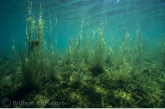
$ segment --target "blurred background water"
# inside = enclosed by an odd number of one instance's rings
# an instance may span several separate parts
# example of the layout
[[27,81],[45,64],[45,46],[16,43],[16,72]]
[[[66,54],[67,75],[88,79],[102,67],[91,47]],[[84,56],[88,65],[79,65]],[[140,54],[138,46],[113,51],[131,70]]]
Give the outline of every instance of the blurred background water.
[[[135,37],[137,28],[140,27],[142,33],[145,38],[161,39],[162,35],[159,34],[164,34],[165,30],[165,0],[32,0],[32,14],[36,19],[36,23],[39,16],[39,7],[41,3],[43,10],[44,8],[43,15],[43,20],[45,20],[45,28],[44,26],[45,34],[45,39],[48,40],[48,33],[50,25],[49,24],[49,12],[53,27],[54,25],[55,16],[58,19],[57,28],[58,50],[61,51],[66,50],[68,46],[68,37],[77,37],[80,30],[81,22],[84,21],[84,26],[88,22],[90,27],[89,31],[92,35],[92,30],[96,30],[100,25],[101,22],[106,22],[105,31],[105,39],[109,40],[112,35],[115,37],[121,37],[122,35],[123,27],[127,28],[126,29],[126,33],[129,33],[131,37]],[[10,53],[12,45],[12,36],[15,41],[15,47],[18,48],[18,44],[24,42],[25,37],[26,17],[28,14],[27,10],[28,4],[28,0],[1,0],[0,3],[0,45],[0,52],[6,54]],[[53,34],[54,32],[54,26],[53,28]],[[13,36],[12,34],[13,31]]]

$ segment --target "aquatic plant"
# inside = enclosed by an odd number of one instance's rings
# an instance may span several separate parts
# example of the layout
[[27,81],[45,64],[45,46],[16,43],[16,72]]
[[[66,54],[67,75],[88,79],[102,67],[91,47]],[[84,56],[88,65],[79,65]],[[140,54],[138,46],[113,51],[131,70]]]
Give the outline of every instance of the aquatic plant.
[[164,68],[165,62],[165,37],[164,40],[163,44],[163,48],[162,52],[163,50],[162,57],[162,63],[161,61],[162,65],[163,71],[165,71],[165,66]]
[[83,46],[82,53],[82,57],[86,65],[87,64],[88,65],[90,61],[90,57],[91,59],[90,55],[91,51],[90,53],[90,41],[89,28],[89,19],[86,23],[85,30],[85,35],[84,39],[83,43],[84,41]]
[[67,53],[66,60],[66,64],[68,64],[71,69],[73,65],[73,40],[70,36],[69,38],[69,43],[68,48],[69,46]]
[[[23,77],[22,82],[23,87],[27,88],[28,89],[36,89],[40,88],[41,85],[43,81],[42,77],[43,78],[46,72],[45,70],[46,68],[45,64],[46,60],[46,55],[44,51],[44,45],[43,36],[44,32],[43,28],[44,26],[44,22],[42,19],[42,13],[41,4],[40,7],[40,12],[39,16],[38,25],[36,29],[35,28],[35,22],[34,17],[31,16],[32,3],[30,1],[29,5],[28,10],[29,8],[29,17],[27,18],[27,22],[26,22],[28,26],[27,25],[26,32],[26,36],[28,47],[26,47],[26,42],[24,47],[22,47],[21,43],[19,46],[19,54],[21,62],[22,76]],[[33,40],[33,32],[36,30],[37,35],[36,40]]]
[[79,70],[80,68],[80,66],[83,60],[82,57],[81,52],[82,52],[81,48],[81,44],[82,40],[81,42],[82,38],[82,29],[84,25],[84,21],[81,22],[80,30],[76,43],[74,50],[73,56],[74,56],[73,60],[74,64],[74,68],[75,70]]
[[84,44],[83,55],[82,53],[83,57],[83,58],[86,64],[89,64],[90,58],[90,48],[89,35],[88,30],[86,30],[86,35],[84,40]]
[[93,75],[95,75],[95,76],[100,74],[104,72],[105,58],[105,47],[104,36],[103,29],[99,29],[98,32],[97,39],[95,45],[96,48],[94,48],[94,51],[91,61],[90,69]]
[[129,37],[129,36],[130,35],[125,33],[125,28],[123,28],[122,44],[119,48],[117,52],[115,57],[114,58],[114,65],[118,70],[120,66],[124,66],[122,65],[128,62],[127,61],[126,55],[127,57],[126,52],[127,48],[126,48]]
[[[28,13],[26,20],[26,38],[25,43],[19,45],[19,56],[21,64],[13,65],[14,70],[10,68],[11,63],[7,61],[13,62],[17,61],[17,53],[14,44],[14,40],[13,38],[12,55],[13,60],[3,57],[0,61],[1,80],[0,87],[1,92],[0,101],[4,97],[8,98],[8,94],[13,99],[21,99],[27,101],[41,101],[45,100],[49,103],[42,105],[42,107],[164,107],[165,98],[164,89],[165,91],[164,59],[165,55],[164,42],[159,43],[151,42],[155,47],[152,46],[148,49],[142,47],[142,35],[139,28],[136,32],[136,42],[134,45],[133,37],[130,33],[126,33],[123,27],[123,35],[119,39],[120,44],[115,42],[113,39],[114,36],[110,38],[110,46],[106,45],[104,40],[105,30],[104,26],[100,25],[100,26],[96,33],[93,29],[92,39],[90,36],[89,27],[89,23],[87,20],[86,30],[83,29],[85,23],[82,21],[80,25],[80,31],[76,40],[71,37],[69,37],[68,49],[65,54],[60,55],[60,54],[57,50],[57,19],[55,16],[55,33],[53,36],[52,28],[53,30],[51,18],[49,12],[49,20],[48,43],[46,41],[44,36],[45,22],[42,15],[43,11],[40,5],[39,17],[37,21],[32,15],[32,2],[29,2]],[[59,100],[66,102],[64,106],[52,106],[47,104]],[[159,53],[156,58],[148,55],[156,51],[154,49],[159,46],[159,48],[155,54]],[[13,74],[7,73],[11,70]],[[19,90],[20,86],[23,90]],[[19,107],[25,107],[24,105]]]
[[138,29],[136,35],[136,41],[135,52],[135,56],[134,60],[133,69],[136,69],[141,70],[142,66],[142,37],[140,31],[140,29]]
[[125,83],[131,80],[131,67],[128,63],[124,62],[126,63],[122,63],[124,64],[118,68],[120,69],[116,69],[112,70],[113,73],[112,80],[123,83]]
[[74,87],[82,87],[88,85],[87,82],[90,78],[90,74],[89,76],[88,74],[84,72],[79,70],[80,71],[75,71],[77,72],[73,71],[69,79],[71,83]]
[[112,48],[110,47],[109,46],[106,50],[105,57],[105,61],[106,65],[109,65],[107,66],[112,67],[114,64],[114,58],[113,60],[114,56],[114,52]]
[[82,80],[82,73],[73,71],[73,72],[70,77],[70,81],[72,84],[76,84],[80,85]]

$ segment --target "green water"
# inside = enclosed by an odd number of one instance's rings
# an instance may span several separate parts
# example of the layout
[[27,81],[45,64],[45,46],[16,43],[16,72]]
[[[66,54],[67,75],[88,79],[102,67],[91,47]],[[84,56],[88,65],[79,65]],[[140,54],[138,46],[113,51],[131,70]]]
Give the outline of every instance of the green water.
[[[114,1],[108,0],[98,1],[100,0],[78,1],[75,0],[71,1],[59,0],[59,1],[47,3],[44,2],[40,4],[34,1],[27,3],[26,7],[20,7],[27,9],[26,12],[19,11],[17,12],[26,15],[22,26],[20,22],[18,25],[10,25],[10,28],[14,28],[15,31],[11,32],[11,42],[4,38],[2,42],[0,58],[0,93],[1,107],[15,107],[13,108],[38,107],[47,108],[52,107],[65,108],[63,107],[74,108],[98,108],[96,107],[104,108],[129,107],[133,108],[144,107],[152,108],[165,107],[165,52],[164,15],[164,3],[161,1],[140,1],[118,0]],[[9,34],[6,30],[0,32],[2,35]],[[13,5],[22,4],[18,1]],[[13,18],[13,22],[19,22],[18,21]],[[24,31],[19,32],[23,27]],[[49,7],[53,7],[54,2],[55,9]],[[6,47],[4,42],[8,42]],[[7,28],[9,26],[5,26],[3,29]],[[1,10],[5,9],[5,5]],[[56,15],[52,13],[57,12]]]

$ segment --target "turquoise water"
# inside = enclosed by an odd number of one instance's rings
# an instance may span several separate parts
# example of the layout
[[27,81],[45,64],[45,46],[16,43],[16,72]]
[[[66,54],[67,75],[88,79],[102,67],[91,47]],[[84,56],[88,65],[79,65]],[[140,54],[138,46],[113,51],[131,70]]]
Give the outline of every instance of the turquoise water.
[[[91,31],[95,29],[99,26],[101,20],[103,21],[107,21],[106,26],[106,38],[110,37],[110,35],[114,35],[119,36],[122,30],[122,27],[125,27],[127,32],[134,34],[137,29],[137,24],[139,25],[144,36],[148,38],[156,38],[161,36],[159,35],[164,33],[165,17],[165,1],[161,0],[144,1],[140,0],[133,1],[129,0],[71,0],[65,0],[47,1],[42,0],[38,1],[33,1],[33,7],[32,11],[35,18],[38,18],[39,5],[41,3],[43,10],[44,8],[43,14],[43,18],[46,22],[45,27],[49,27],[48,18],[49,20],[49,12],[53,23],[55,16],[56,16],[58,20],[57,26],[59,45],[58,44],[59,49],[66,49],[68,41],[69,36],[75,37],[78,35],[78,31],[80,31],[80,27],[81,21],[85,21],[89,20],[89,26],[91,29]],[[6,1],[1,1],[1,5],[0,10],[1,10],[0,25],[1,25],[0,30],[1,45],[0,49],[4,52],[10,52],[11,42],[12,30],[15,41],[16,46],[20,42],[24,40],[25,32],[25,16],[28,16],[27,9],[28,4],[27,1],[8,0]]]
[[[0,83],[0,107],[73,107],[95,107],[109,108],[124,107],[165,107],[165,48],[165,0],[46,0],[35,0],[31,1],[21,0],[5,0],[0,2]],[[31,14],[28,13],[31,8]]]

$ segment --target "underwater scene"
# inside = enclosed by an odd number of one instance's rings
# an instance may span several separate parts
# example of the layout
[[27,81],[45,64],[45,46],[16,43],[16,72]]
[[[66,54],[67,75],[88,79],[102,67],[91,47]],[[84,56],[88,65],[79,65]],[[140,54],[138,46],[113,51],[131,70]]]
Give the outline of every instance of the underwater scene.
[[13,108],[86,108],[160,108],[165,107],[165,0],[31,0],[2,0],[0,3],[0,9],[1,13],[0,18],[0,99],[0,107]]

